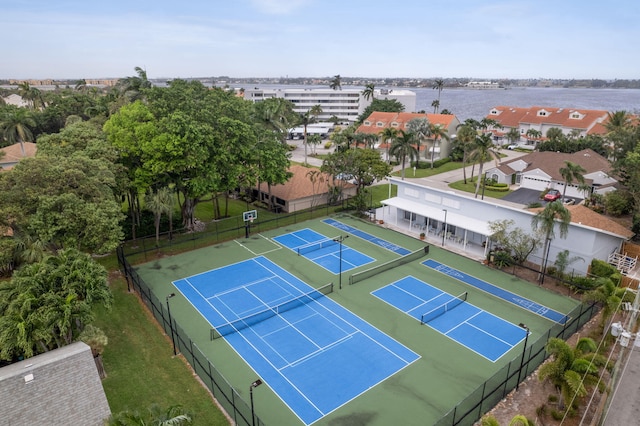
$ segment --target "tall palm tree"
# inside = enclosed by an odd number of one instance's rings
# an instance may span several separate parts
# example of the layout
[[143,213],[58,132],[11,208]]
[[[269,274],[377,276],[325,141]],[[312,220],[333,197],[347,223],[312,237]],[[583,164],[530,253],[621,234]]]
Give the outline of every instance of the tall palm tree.
[[173,195],[169,188],[162,188],[154,192],[150,192],[145,197],[145,205],[147,209],[153,212],[156,237],[156,246],[159,247],[160,224],[162,215],[165,214],[169,215],[172,213],[174,206],[174,200]]
[[0,118],[0,130],[2,133],[2,137],[6,140],[9,145],[17,143],[20,143],[23,158],[26,154],[24,146],[24,142],[33,141],[33,135],[30,127],[35,127],[36,125],[35,119],[30,111],[24,108],[16,108],[6,111]]
[[402,161],[402,167],[401,177],[403,181],[405,177],[405,170],[406,158],[409,156],[410,162],[414,160],[418,157],[418,153],[414,145],[415,139],[414,135],[412,133],[401,130],[394,140],[390,149],[390,154],[395,156]]
[[433,170],[434,164],[434,155],[435,147],[438,143],[438,139],[450,141],[450,137],[444,127],[439,124],[429,123],[429,135],[432,140],[431,153],[431,167]]
[[421,143],[426,141],[431,135],[431,129],[429,121],[426,117],[422,117],[418,118],[411,119],[407,124],[407,131],[411,132],[414,136],[417,151],[419,157],[421,149]]
[[36,88],[30,86],[28,82],[23,82],[18,85],[18,93],[24,100],[28,102],[30,109],[39,109],[44,107],[44,99],[40,90]]
[[548,381],[553,384],[558,392],[558,406],[564,411],[565,402],[570,402],[575,398],[580,398],[587,395],[587,386],[600,383],[599,378],[599,371],[601,367],[608,365],[606,358],[596,353],[597,346],[593,339],[584,337],[579,339],[574,348],[560,338],[550,338],[545,347],[552,360],[542,365],[538,372],[539,381]]
[[434,114],[437,114],[440,104],[440,101],[437,99],[432,101],[431,105],[434,109]]
[[363,97],[367,100],[374,99],[375,99],[375,85],[372,83],[370,83],[365,86],[365,88],[362,92]]
[[585,181],[583,174],[587,171],[583,167],[577,164],[573,163],[569,161],[565,161],[566,167],[559,168],[560,173],[565,180],[562,196],[562,200],[566,199],[565,198],[566,190],[568,185],[573,183],[574,180],[583,185]]
[[493,141],[490,133],[484,133],[476,136],[474,141],[472,150],[469,155],[470,160],[478,164],[479,168],[478,178],[476,186],[475,198],[477,198],[480,188],[481,182],[483,179],[483,171],[484,163],[493,159],[497,165],[499,157],[499,153],[495,151]]
[[390,147],[393,141],[397,136],[398,132],[396,128],[390,127],[386,127],[388,128],[384,128],[380,134],[381,141],[386,144],[386,151],[387,163],[391,162],[390,161]]
[[338,74],[339,75],[335,75],[331,81],[329,87],[333,90],[342,90],[341,83],[341,76]]
[[463,171],[464,183],[467,184],[466,167],[468,160],[469,153],[471,152],[473,143],[474,143],[477,136],[477,131],[471,124],[463,123],[457,127],[457,141],[461,145],[463,152]]
[[[438,101],[437,105],[439,108],[440,103],[440,99],[441,93],[444,88],[444,80],[442,79],[435,79],[432,86],[433,89],[438,91],[438,96],[437,101]],[[438,111],[434,111],[435,114]]]
[[316,122],[318,116],[322,111],[321,105],[316,105],[299,116],[299,123],[303,125],[303,143],[305,151],[305,165],[308,164],[307,159],[308,133],[308,125]]
[[533,230],[541,232],[544,236],[545,240],[539,276],[538,279],[541,280],[544,275],[545,266],[548,255],[550,243],[555,236],[555,226],[557,221],[558,223],[561,238],[566,238],[571,220],[571,214],[560,199],[546,204],[545,208],[532,217],[531,224]]

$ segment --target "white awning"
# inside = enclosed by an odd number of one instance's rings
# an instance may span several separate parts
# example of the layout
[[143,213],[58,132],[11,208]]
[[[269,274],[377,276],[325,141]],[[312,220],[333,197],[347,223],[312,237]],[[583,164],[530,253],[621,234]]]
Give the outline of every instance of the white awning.
[[424,205],[414,201],[396,197],[381,201],[382,204],[398,208],[425,217],[437,220],[441,222],[445,222],[445,209],[446,211],[446,223],[464,229],[483,235],[488,236],[492,234],[489,228],[488,221],[478,220],[445,208],[438,208]]

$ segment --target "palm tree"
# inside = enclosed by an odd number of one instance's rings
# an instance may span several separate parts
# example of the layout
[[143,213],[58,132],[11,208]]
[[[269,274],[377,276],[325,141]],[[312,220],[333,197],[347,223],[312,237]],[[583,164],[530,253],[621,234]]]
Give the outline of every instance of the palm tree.
[[184,410],[182,406],[178,405],[172,406],[165,410],[156,405],[153,405],[148,408],[146,413],[143,414],[136,411],[127,410],[112,415],[108,420],[107,426],[144,426],[148,425],[161,426],[178,426],[192,424],[192,416]]
[[[441,93],[444,87],[444,80],[442,79],[435,79],[432,86],[433,89],[438,91],[438,99],[437,97],[438,102],[437,104],[439,108],[440,103],[440,99]],[[438,111],[434,111],[434,113],[436,112]]]
[[414,136],[416,147],[419,157],[421,149],[421,142],[426,141],[431,135],[431,128],[428,119],[424,117],[416,118],[410,120],[407,124],[407,131],[411,132]]
[[450,141],[450,137],[444,127],[439,124],[429,123],[429,134],[433,141],[431,148],[431,167],[433,170],[434,164],[434,152],[436,144],[438,144],[438,139]]
[[457,141],[461,145],[463,152],[463,169],[464,183],[467,183],[466,169],[466,165],[468,160],[468,156],[477,135],[476,129],[471,125],[465,123],[458,126],[457,131]]
[[577,164],[573,163],[569,161],[565,161],[566,167],[560,168],[560,173],[565,180],[562,196],[562,200],[564,200],[566,191],[568,185],[573,183],[574,180],[580,183],[580,184],[584,184],[585,180],[583,175],[586,171],[583,167]]
[[410,162],[415,160],[418,156],[418,153],[414,145],[414,134],[400,130],[399,135],[394,139],[390,150],[390,154],[395,156],[399,159],[401,159],[402,167],[401,177],[403,181],[405,177],[405,167],[407,155],[410,160]]
[[475,198],[477,198],[483,178],[482,174],[484,165],[484,163],[493,159],[497,165],[499,157],[499,153],[494,150],[494,145],[490,133],[483,133],[485,134],[476,135],[473,146],[473,150],[469,153],[469,157],[474,163],[477,162],[479,166],[479,171],[475,194]]
[[30,86],[28,82],[23,82],[18,85],[18,93],[24,100],[28,102],[30,109],[39,109],[45,106],[44,100],[41,91],[38,89]]
[[341,76],[339,75],[335,75],[331,81],[329,87],[333,90],[342,90],[341,83]]
[[15,108],[5,112],[0,118],[0,128],[3,138],[10,144],[20,143],[23,158],[26,154],[24,146],[24,142],[33,141],[33,135],[30,127],[35,127],[36,123],[30,111],[24,108]]
[[542,135],[543,134],[539,131],[531,128],[527,130],[526,135],[528,138],[530,142],[532,142],[536,139],[541,137]]
[[436,114],[438,110],[440,105],[440,101],[437,99],[435,100],[433,100],[431,105],[434,109],[434,114]]
[[145,207],[154,214],[154,221],[156,237],[156,247],[159,247],[160,222],[163,214],[170,215],[174,207],[174,200],[173,195],[169,188],[161,188],[155,192],[148,193],[145,197]]
[[515,144],[520,138],[520,133],[517,127],[512,127],[505,135],[510,144]]
[[558,140],[564,136],[564,135],[561,129],[557,127],[552,127],[547,131],[546,136],[547,139],[554,142]]
[[365,88],[362,92],[363,97],[367,100],[374,99],[375,99],[375,85],[372,83],[370,83],[365,86]]
[[387,149],[386,147],[386,151],[387,163],[391,162],[390,161],[390,147],[392,142],[397,136],[398,132],[396,128],[390,127],[386,127],[388,128],[384,128],[380,134],[380,137],[383,143],[386,143]]
[[559,220],[559,229],[561,238],[566,238],[568,232],[571,219],[571,214],[560,200],[557,200],[547,204],[543,210],[539,211],[531,220],[531,226],[534,231],[540,231],[544,236],[545,240],[542,259],[540,267],[539,280],[543,280],[544,274],[545,266],[548,255],[550,243],[555,236],[555,229],[556,219]]
[[299,119],[299,123],[303,125],[303,142],[305,154],[305,158],[304,163],[306,166],[308,163],[307,158],[308,134],[307,130],[309,125],[316,122],[316,116],[313,114],[311,109],[306,112],[307,113],[300,114]]
[[579,339],[574,348],[560,338],[550,338],[545,347],[552,360],[542,365],[538,372],[539,381],[548,381],[553,384],[558,392],[558,407],[563,410],[567,401],[573,405],[572,400],[583,397],[588,393],[585,385],[599,384],[599,373],[600,367],[608,365],[606,358],[596,353],[597,346],[593,339],[584,337]]
[[308,136],[308,144],[312,146],[312,151],[311,155],[315,155],[316,153],[316,146],[320,144],[322,142],[322,138],[320,134],[312,134]]
[[609,277],[600,277],[595,280],[596,288],[586,293],[583,298],[583,301],[589,303],[597,303],[602,306],[601,325],[601,331],[605,330],[607,322],[619,309],[622,302],[633,302],[634,295],[630,292],[627,292],[627,288],[618,287]]

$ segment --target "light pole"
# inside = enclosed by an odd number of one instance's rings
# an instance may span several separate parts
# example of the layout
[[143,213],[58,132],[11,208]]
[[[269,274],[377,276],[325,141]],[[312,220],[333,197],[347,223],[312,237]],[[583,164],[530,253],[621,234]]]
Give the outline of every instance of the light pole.
[[447,226],[447,210],[445,209],[443,209],[444,213],[444,223],[442,233],[442,245],[444,248],[445,243],[445,239]]
[[170,293],[166,298],[166,303],[168,314],[170,326],[171,336],[173,347],[173,351],[175,357],[177,354],[173,328],[172,319],[170,308],[169,299],[175,296],[175,293]]
[[250,386],[250,400],[251,408],[252,422],[252,426],[255,426],[254,401],[253,403],[253,389],[256,387],[260,386],[263,382],[259,379],[255,380]]
[[340,246],[339,249],[339,289],[343,288],[342,287],[341,282],[343,281],[341,280],[342,274],[342,245],[344,240],[350,236],[347,235],[341,235],[333,240],[333,241],[338,242]]
[[519,386],[521,378],[522,368],[523,368],[526,349],[528,338],[530,331],[528,327],[525,324],[521,323],[518,325],[526,331],[526,332],[524,345],[522,355],[520,367],[518,375],[518,378],[516,386],[516,391],[518,391]]

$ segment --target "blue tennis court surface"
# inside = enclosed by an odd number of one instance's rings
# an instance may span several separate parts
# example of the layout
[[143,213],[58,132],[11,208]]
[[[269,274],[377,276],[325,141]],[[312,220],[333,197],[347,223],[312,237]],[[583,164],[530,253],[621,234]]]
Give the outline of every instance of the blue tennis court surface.
[[327,297],[315,294],[311,287],[264,257],[248,260],[179,280],[173,283],[258,375],[305,424],[313,423],[419,359],[418,355]]
[[386,249],[394,252],[403,256],[411,253],[411,251],[407,249],[360,230],[338,221],[333,219],[325,219],[323,222],[349,233],[353,235],[377,245]]
[[534,313],[545,318],[560,324],[564,324],[569,320],[568,316],[530,300],[477,278],[443,264],[432,259],[428,259],[421,264],[479,289]]
[[412,276],[408,276],[400,280],[372,292],[372,294],[392,306],[422,322],[460,344],[493,362],[497,360],[525,338],[526,331],[453,295],[444,292]]
[[[356,250],[349,247],[344,243],[340,244],[335,240],[310,229],[306,228],[298,231],[273,237],[273,240],[303,256],[335,274],[353,269],[374,261],[376,260]],[[342,267],[340,264],[342,259]]]

